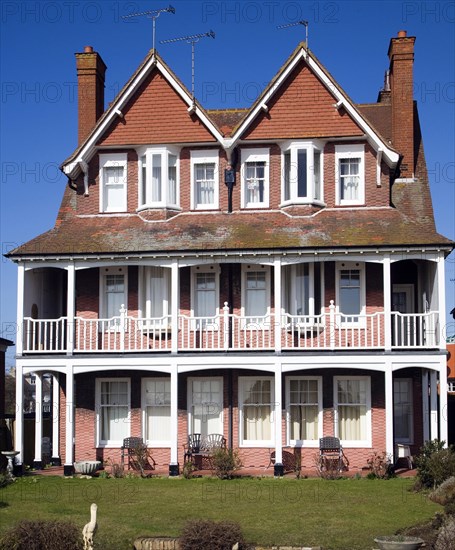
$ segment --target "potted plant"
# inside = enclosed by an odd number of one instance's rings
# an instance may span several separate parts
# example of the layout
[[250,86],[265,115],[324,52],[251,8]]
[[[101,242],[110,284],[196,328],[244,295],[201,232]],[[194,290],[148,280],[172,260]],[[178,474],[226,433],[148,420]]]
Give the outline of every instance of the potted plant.
[[391,535],[387,536],[377,536],[374,540],[377,544],[381,550],[418,550],[425,542],[421,539],[416,537],[400,535]]

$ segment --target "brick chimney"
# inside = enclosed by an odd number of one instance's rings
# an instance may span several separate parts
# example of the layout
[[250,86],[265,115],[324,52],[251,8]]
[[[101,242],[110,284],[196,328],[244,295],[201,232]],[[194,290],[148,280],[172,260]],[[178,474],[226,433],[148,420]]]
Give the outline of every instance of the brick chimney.
[[413,178],[415,170],[414,145],[414,112],[413,89],[413,70],[415,37],[407,37],[406,31],[399,31],[397,37],[391,39],[388,52],[390,63],[389,69],[392,110],[392,137],[393,145],[403,156],[401,167],[401,178]]
[[85,46],[84,52],[75,54],[78,80],[78,145],[80,145],[87,137],[104,111],[104,90],[106,66],[98,52],[94,52],[92,46]]

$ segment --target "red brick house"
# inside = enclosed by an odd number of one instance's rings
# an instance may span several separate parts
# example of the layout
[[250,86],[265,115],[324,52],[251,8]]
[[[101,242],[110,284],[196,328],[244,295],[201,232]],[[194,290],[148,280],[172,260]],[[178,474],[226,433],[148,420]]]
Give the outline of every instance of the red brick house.
[[[299,44],[251,109],[205,110],[185,88],[155,50],[151,50],[108,109],[104,111],[104,61],[90,46],[76,56],[79,90],[79,148],[61,165],[68,181],[55,227],[8,254],[18,267],[17,397],[22,400],[24,374],[35,372],[37,409],[42,398],[41,375],[51,373],[54,381],[52,456],[71,474],[74,460],[118,458],[124,437],[143,437],[157,462],[175,476],[183,462],[183,446],[189,433],[224,434],[229,446],[238,448],[245,466],[266,466],[275,450],[275,474],[282,474],[283,449],[301,449],[302,465],[311,467],[322,436],[339,436],[352,469],[362,468],[375,450],[393,454],[399,442],[415,452],[429,438],[447,439],[447,386],[445,342],[440,333],[445,321],[444,260],[454,244],[436,232],[416,105],[412,97],[414,40],[402,31],[389,44],[390,69],[376,103],[356,106],[304,43]],[[36,419],[35,467],[41,465],[41,423]],[[16,448],[23,454],[22,417],[18,414]]]

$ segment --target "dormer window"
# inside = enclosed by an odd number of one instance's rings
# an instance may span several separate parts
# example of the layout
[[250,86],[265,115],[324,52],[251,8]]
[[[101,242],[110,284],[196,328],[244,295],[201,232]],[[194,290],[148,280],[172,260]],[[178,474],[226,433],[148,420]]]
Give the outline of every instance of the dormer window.
[[282,202],[291,204],[300,203],[305,204],[323,201],[322,178],[322,145],[311,142],[293,142],[283,147],[282,164]]
[[100,170],[99,174],[100,188],[100,211],[105,213],[116,212],[127,212],[127,154],[102,154],[100,157]]
[[178,207],[178,151],[173,149],[161,147],[151,147],[144,150],[139,151],[139,208],[145,208],[150,207],[154,208],[173,207]]
[[269,149],[243,149],[241,153],[242,165],[242,188],[241,192],[243,208],[261,208],[269,206]]
[[219,157],[218,150],[198,150],[196,151],[191,151],[191,185],[192,189],[191,198],[191,209],[219,209]]

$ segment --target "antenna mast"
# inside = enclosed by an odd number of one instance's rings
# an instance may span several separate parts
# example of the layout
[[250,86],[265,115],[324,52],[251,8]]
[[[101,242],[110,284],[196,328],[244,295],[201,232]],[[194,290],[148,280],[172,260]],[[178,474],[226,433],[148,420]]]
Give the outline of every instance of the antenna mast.
[[195,44],[202,38],[206,37],[215,38],[215,34],[213,30],[209,30],[211,31],[205,33],[170,39],[160,41],[160,45],[161,44],[173,43],[181,41],[185,41],[189,44],[191,44],[192,50],[192,92],[193,106],[194,108],[195,94]]
[[160,15],[162,13],[170,13],[175,14],[175,8],[170,5],[166,8],[164,8],[142,12],[134,13],[128,15],[122,16],[122,19],[127,19],[135,17],[144,16],[151,18],[153,22],[152,27],[152,48],[155,49],[156,27],[156,20]]
[[294,23],[285,24],[277,26],[276,28],[282,30],[280,29],[284,29],[300,25],[304,25],[306,33],[305,31],[306,36],[305,40],[306,44],[306,49],[308,50],[308,26],[308,21],[304,20],[301,20]]

